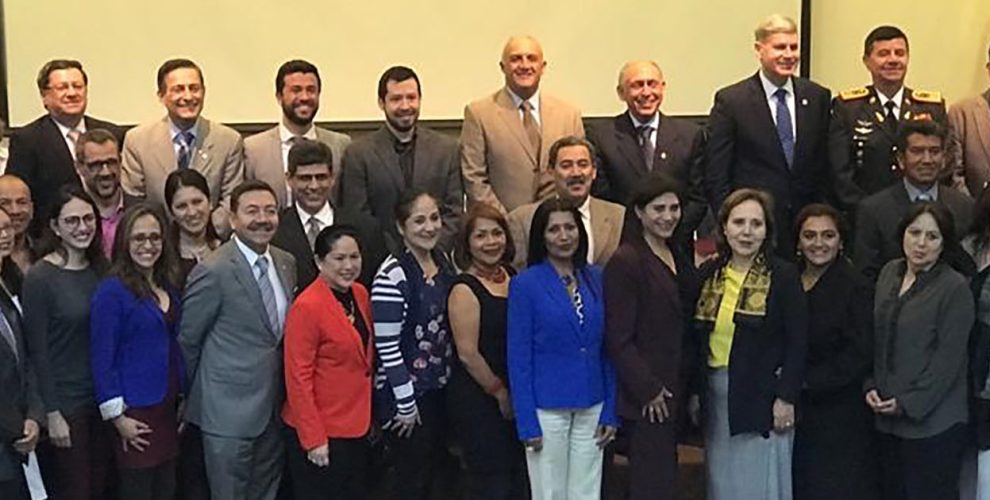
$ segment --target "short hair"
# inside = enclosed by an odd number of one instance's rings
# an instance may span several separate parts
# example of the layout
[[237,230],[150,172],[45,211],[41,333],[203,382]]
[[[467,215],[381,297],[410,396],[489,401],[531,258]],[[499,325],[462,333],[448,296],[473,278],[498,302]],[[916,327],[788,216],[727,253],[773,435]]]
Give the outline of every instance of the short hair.
[[99,144],[113,143],[119,155],[119,143],[117,138],[108,130],[100,128],[88,130],[79,136],[75,147],[77,163],[83,163],[85,159],[85,145],[90,143]]
[[[210,190],[207,180],[200,172],[190,168],[173,170],[166,178],[164,187],[165,205],[169,214],[174,216],[172,205],[175,196],[180,188],[189,187],[199,190],[206,198],[209,204]],[[208,240],[213,241],[220,239],[211,217],[207,216],[206,221],[206,236]],[[178,251],[179,237],[179,231],[178,224],[173,220],[170,230],[172,241]]]
[[230,201],[230,208],[231,212],[237,212],[239,206],[240,198],[245,194],[251,192],[264,191],[270,193],[276,201],[278,199],[274,189],[266,182],[256,179],[251,179],[243,182],[234,188],[231,194]]
[[361,249],[361,243],[357,228],[351,225],[336,223],[326,227],[319,232],[314,242],[314,255],[321,260],[332,250],[333,245],[343,237],[348,236],[354,239],[358,246],[359,252]]
[[76,69],[80,71],[83,77],[84,83],[88,84],[88,76],[79,60],[63,59],[55,59],[47,62],[42,66],[38,73],[36,82],[40,93],[42,93],[48,88],[50,76],[52,72],[59,70]]
[[546,246],[545,233],[549,223],[549,218],[552,213],[559,212],[567,212],[572,214],[578,230],[579,236],[578,246],[571,260],[575,270],[583,270],[587,265],[587,259],[589,248],[589,237],[582,221],[581,215],[576,204],[562,198],[557,197],[546,200],[541,203],[533,214],[529,236],[527,259],[527,265],[532,266],[540,263],[547,258],[548,252]]
[[465,220],[454,244],[453,258],[459,269],[467,269],[473,263],[473,257],[470,252],[470,237],[474,230],[479,219],[486,219],[494,221],[505,232],[506,244],[500,259],[500,263],[507,264],[512,262],[515,256],[515,245],[505,216],[498,210],[489,204],[482,202],[475,202],[468,209]]
[[876,42],[892,40],[900,38],[905,40],[905,47],[909,48],[908,39],[905,33],[900,29],[894,26],[884,25],[875,28],[869,32],[864,41],[864,57],[869,56],[872,52],[873,46]]
[[162,238],[162,251],[152,270],[152,276],[154,283],[168,291],[175,290],[179,281],[175,249],[169,240],[169,232],[164,215],[159,208],[147,203],[140,203],[127,209],[116,229],[112,252],[112,261],[109,272],[110,276],[115,276],[135,295],[142,298],[154,298],[154,292],[130,255],[130,239],[134,225],[139,218],[151,215],[159,225]]
[[164,94],[167,89],[165,87],[165,80],[170,73],[178,69],[187,68],[195,69],[200,79],[200,83],[205,87],[205,80],[201,68],[191,60],[182,58],[166,60],[159,68],[157,72],[157,86],[159,94]]
[[298,166],[305,166],[319,164],[325,164],[332,175],[333,169],[333,157],[332,150],[325,144],[321,142],[307,139],[303,139],[296,142],[290,149],[287,156],[287,171],[290,176],[295,176]]
[[831,205],[823,203],[812,203],[802,208],[795,219],[794,228],[794,233],[800,235],[801,229],[806,221],[813,217],[826,217],[832,220],[839,234],[839,238],[845,243],[848,235],[848,226],[845,219],[839,211]]
[[559,152],[562,148],[576,146],[582,146],[586,148],[593,165],[595,164],[596,150],[593,144],[586,139],[578,136],[571,135],[560,138],[553,143],[549,150],[548,156],[549,160],[549,168],[555,168]]
[[647,63],[656,69],[662,76],[663,72],[658,63],[652,60],[645,60],[641,61],[629,61],[623,64],[623,65],[620,69],[618,76],[618,87],[621,89],[624,84],[624,74],[626,70],[634,64]]
[[900,121],[897,132],[896,145],[898,154],[902,154],[906,151],[908,144],[908,138],[912,135],[917,134],[932,137],[930,136],[938,137],[944,149],[947,145],[948,135],[948,130],[936,121],[930,119],[914,120],[905,119]]
[[654,199],[666,193],[672,193],[682,200],[683,187],[682,184],[672,177],[662,173],[653,173],[645,178],[635,186],[628,201],[630,207],[642,209]]
[[400,226],[404,224],[411,215],[413,206],[418,199],[425,196],[431,199],[439,209],[440,204],[438,198],[429,191],[420,189],[408,189],[401,194],[394,208],[394,217],[396,221]]
[[388,92],[387,85],[389,81],[402,82],[411,79],[415,80],[417,87],[417,93],[422,97],[421,83],[415,71],[408,67],[404,66],[392,66],[385,71],[381,76],[378,83],[378,96],[379,100],[384,100]]
[[284,78],[288,75],[296,73],[312,74],[316,77],[318,90],[322,88],[322,81],[317,67],[311,63],[304,60],[296,59],[285,62],[279,68],[275,80],[275,86],[276,94],[281,94],[284,89]]
[[758,24],[754,31],[755,41],[760,42],[772,35],[780,33],[784,33],[788,34],[797,33],[798,29],[797,25],[792,18],[776,13],[770,15]]
[[732,253],[724,233],[724,228],[727,224],[731,211],[739,205],[747,201],[755,201],[760,205],[763,211],[766,230],[766,237],[759,251],[766,255],[770,254],[775,247],[776,231],[776,224],[774,216],[773,197],[765,191],[751,188],[741,188],[731,193],[726,197],[718,211],[718,227],[715,232],[718,254],[728,256]]

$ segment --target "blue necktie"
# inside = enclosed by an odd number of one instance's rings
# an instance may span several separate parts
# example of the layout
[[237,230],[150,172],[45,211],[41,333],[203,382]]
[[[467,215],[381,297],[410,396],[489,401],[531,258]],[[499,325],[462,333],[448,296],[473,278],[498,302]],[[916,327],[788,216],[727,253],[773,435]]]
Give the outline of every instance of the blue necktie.
[[257,281],[265,309],[273,332],[277,333],[279,329],[278,312],[274,289],[268,276],[269,264],[266,256],[262,256],[257,259],[254,266],[257,268],[258,274]]
[[778,136],[789,168],[793,167],[794,151],[794,137],[790,112],[787,105],[787,90],[783,88],[778,88],[774,95],[776,99],[776,127]]
[[177,160],[178,168],[183,169],[188,168],[190,163],[192,146],[194,142],[195,137],[191,131],[186,131],[179,134],[176,138],[180,147]]

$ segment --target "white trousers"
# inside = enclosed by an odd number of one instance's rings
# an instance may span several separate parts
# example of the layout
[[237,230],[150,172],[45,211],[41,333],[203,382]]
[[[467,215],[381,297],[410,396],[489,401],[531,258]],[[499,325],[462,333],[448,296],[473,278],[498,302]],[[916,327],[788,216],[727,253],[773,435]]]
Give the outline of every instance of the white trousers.
[[543,436],[543,449],[537,452],[530,449],[526,451],[527,465],[532,493],[532,500],[600,500],[603,462],[603,451],[596,445],[595,434],[599,421],[602,404],[579,410],[548,410],[536,409]]

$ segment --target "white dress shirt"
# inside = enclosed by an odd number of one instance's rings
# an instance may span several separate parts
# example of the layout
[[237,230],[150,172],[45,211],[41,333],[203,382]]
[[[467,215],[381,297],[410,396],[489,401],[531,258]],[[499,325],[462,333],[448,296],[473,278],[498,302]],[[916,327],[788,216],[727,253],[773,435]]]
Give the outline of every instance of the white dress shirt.
[[[539,89],[528,99],[526,99],[530,104],[532,114],[535,122],[538,127],[542,128],[542,125],[540,111],[540,106]],[[516,94],[508,87],[505,88],[507,90],[521,119],[523,119],[523,111],[520,107],[524,100]]]
[[87,131],[85,119],[81,119],[78,124],[74,129],[71,129],[53,118],[52,120],[56,125],[66,144],[74,161],[76,158],[76,144],[68,134],[73,130],[78,132],[80,136]]
[[303,227],[304,232],[309,231],[309,221],[313,218],[315,218],[319,226],[319,230],[321,231],[334,223],[334,214],[333,210],[328,201],[316,214],[310,214],[301,208],[297,202],[295,205],[296,210]]
[[649,122],[641,122],[634,116],[632,112],[628,112],[634,127],[639,135],[639,129],[644,126],[651,126],[650,141],[656,149],[658,128],[659,126],[659,112],[655,113]]
[[770,81],[761,70],[759,76],[763,87],[774,124],[777,125],[777,99],[775,94],[780,87],[787,91],[785,100],[790,115],[792,132],[795,143],[797,142],[796,118],[795,107],[795,96],[793,78],[788,78],[784,85],[779,87]]
[[239,250],[245,258],[256,281],[257,281],[260,275],[254,264],[261,258],[267,259],[268,263],[268,267],[267,276],[273,288],[276,302],[279,326],[280,329],[284,327],[288,304],[287,294],[283,287],[278,275],[277,265],[274,261],[268,249],[262,254],[257,253],[246,245],[235,235],[232,239],[234,240]]
[[886,102],[893,102],[894,106],[892,112],[899,119],[901,115],[902,104],[903,102],[904,87],[902,86],[892,97],[888,97],[881,92],[877,91],[878,99],[885,115],[886,113]]
[[588,238],[588,250],[587,259],[589,264],[594,263],[594,237],[592,227],[590,204],[591,196],[588,196],[578,209],[581,215],[583,225]]

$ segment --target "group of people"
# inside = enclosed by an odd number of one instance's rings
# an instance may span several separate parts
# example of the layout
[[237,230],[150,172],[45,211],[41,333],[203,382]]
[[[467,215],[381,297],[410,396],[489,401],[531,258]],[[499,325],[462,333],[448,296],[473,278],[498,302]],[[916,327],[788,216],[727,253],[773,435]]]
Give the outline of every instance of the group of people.
[[[866,38],[863,57],[874,84],[838,94],[796,75],[800,52],[796,24],[773,14],[754,31],[760,69],[751,77],[718,91],[706,128],[659,112],[665,85],[660,67],[647,60],[623,65],[616,90],[628,110],[587,130],[577,109],[540,91],[543,51],[532,37],[512,37],[502,51],[503,88],[466,106],[460,141],[418,125],[422,85],[413,69],[397,65],[382,73],[377,95],[386,123],[359,140],[314,126],[322,85],[317,67],[298,59],[282,64],[275,78],[280,124],[249,138],[201,116],[205,94],[202,70],[189,59],[170,59],[158,69],[158,93],[168,116],[127,131],[85,115],[88,79],[78,61],[52,60],[39,72],[38,87],[48,114],[12,134],[6,173],[0,180],[0,385],[6,388],[0,408],[0,498],[27,498],[21,465],[34,450],[53,499],[189,499],[367,498],[383,467],[390,468],[391,498],[430,499],[444,461],[458,456],[468,499],[596,499],[614,454],[628,456],[630,499],[677,498],[677,445],[696,431],[704,435],[709,499],[957,498],[964,457],[990,447],[990,191],[985,190],[987,95],[947,112],[940,94],[904,87],[909,52],[906,34],[892,26],[877,27]],[[980,453],[976,490],[990,499],[990,454]]]

